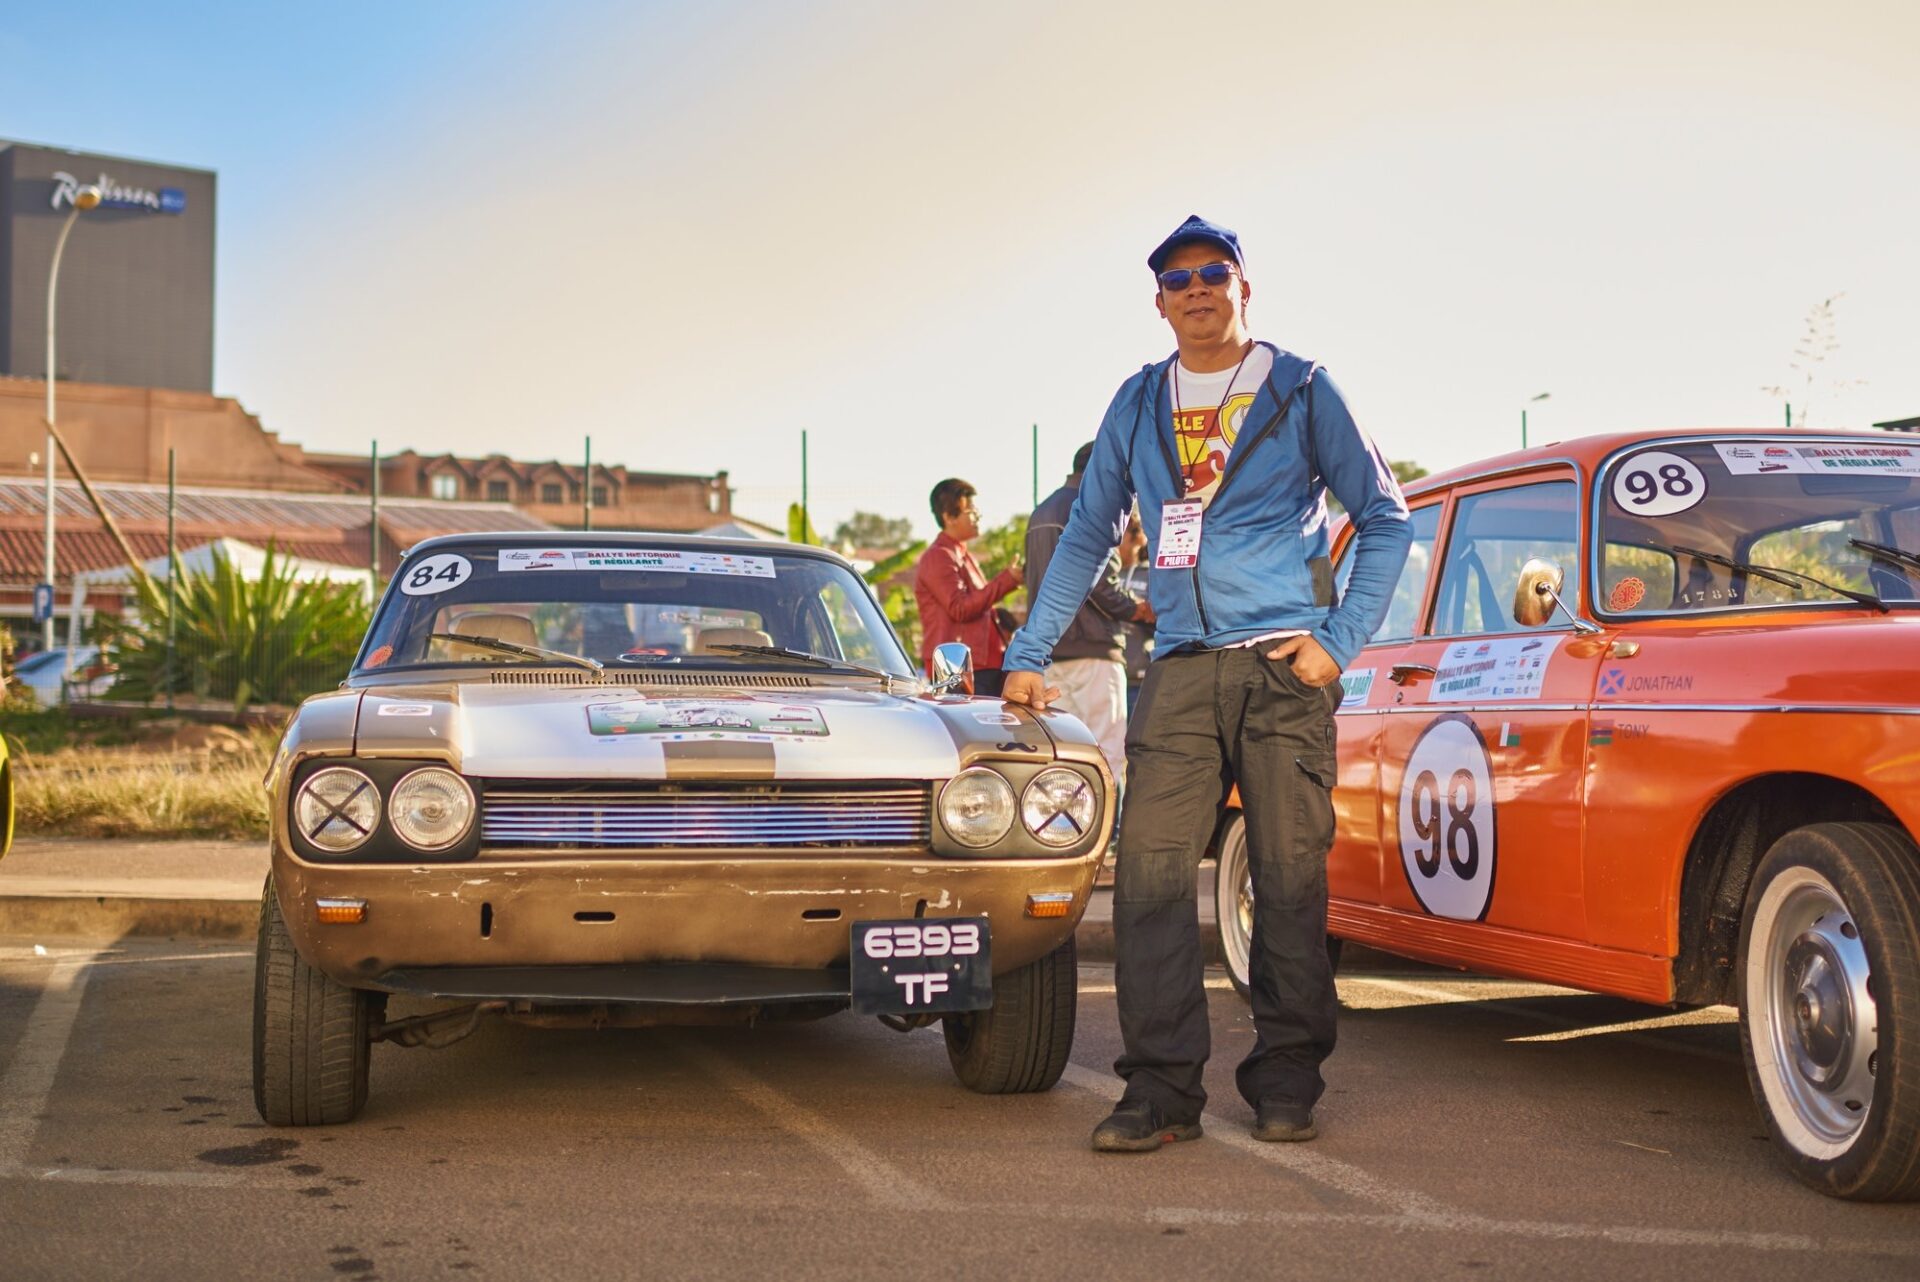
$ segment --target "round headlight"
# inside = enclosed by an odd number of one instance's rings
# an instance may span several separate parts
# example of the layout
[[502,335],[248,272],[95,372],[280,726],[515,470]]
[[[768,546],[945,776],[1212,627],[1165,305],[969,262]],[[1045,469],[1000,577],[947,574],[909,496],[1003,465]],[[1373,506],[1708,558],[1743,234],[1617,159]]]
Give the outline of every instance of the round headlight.
[[436,851],[455,845],[467,832],[475,810],[473,794],[465,780],[455,772],[439,767],[427,767],[409,773],[394,787],[388,802],[388,818],[395,832],[411,846],[426,851]]
[[366,842],[378,824],[380,795],[372,780],[357,770],[343,767],[330,767],[312,773],[300,787],[294,803],[294,820],[302,836],[316,848],[333,854],[349,852]]
[[1091,830],[1098,814],[1098,800],[1094,785],[1083,776],[1071,770],[1057,767],[1042,771],[1029,782],[1022,795],[1021,814],[1026,828],[1042,842],[1050,846],[1063,847],[1075,844]]
[[948,782],[940,795],[940,814],[943,825],[953,838],[966,846],[981,847],[992,845],[1006,835],[1013,823],[1015,807],[1012,787],[1004,777],[992,770],[976,767],[963,771]]

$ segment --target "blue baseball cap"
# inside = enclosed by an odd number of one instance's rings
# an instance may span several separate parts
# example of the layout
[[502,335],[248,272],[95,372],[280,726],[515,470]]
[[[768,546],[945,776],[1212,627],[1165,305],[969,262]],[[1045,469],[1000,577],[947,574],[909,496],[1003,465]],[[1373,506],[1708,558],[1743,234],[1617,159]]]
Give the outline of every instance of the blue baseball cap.
[[1188,243],[1201,242],[1216,244],[1225,250],[1236,266],[1244,273],[1245,268],[1237,236],[1233,231],[1203,218],[1196,214],[1190,216],[1149,255],[1148,264],[1156,276],[1160,273],[1167,257],[1177,248]]

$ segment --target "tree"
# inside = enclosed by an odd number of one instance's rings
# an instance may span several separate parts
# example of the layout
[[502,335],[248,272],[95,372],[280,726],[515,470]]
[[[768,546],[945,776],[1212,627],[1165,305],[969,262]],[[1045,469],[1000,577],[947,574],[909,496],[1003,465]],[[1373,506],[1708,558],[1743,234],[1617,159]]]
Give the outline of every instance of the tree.
[[[1819,302],[1809,309],[1802,335],[1788,363],[1795,380],[1783,385],[1765,387],[1761,391],[1784,402],[1787,427],[1805,427],[1811,423],[1811,407],[1821,383],[1821,367],[1840,347],[1834,306],[1845,293],[1838,293]],[[1841,391],[1865,385],[1861,380],[1838,380],[1827,378],[1824,387],[1829,391]],[[1796,414],[1793,403],[1797,396],[1800,407]]]
[[913,541],[912,524],[908,518],[887,518],[874,513],[856,510],[847,520],[840,523],[833,532],[832,543],[836,546],[872,549],[896,549],[904,547]]

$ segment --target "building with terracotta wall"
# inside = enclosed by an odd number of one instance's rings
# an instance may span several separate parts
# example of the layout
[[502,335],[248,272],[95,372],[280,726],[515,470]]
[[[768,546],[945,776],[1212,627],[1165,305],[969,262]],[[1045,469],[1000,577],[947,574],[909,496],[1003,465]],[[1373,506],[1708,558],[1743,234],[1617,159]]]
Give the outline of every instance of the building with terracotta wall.
[[[540,520],[560,528],[581,528],[585,521],[585,466],[557,461],[516,460],[500,454],[470,457],[407,450],[380,457],[381,496],[509,504]],[[711,475],[642,472],[617,464],[594,464],[592,471],[592,525],[595,529],[695,532],[732,519],[731,492],[725,470]],[[353,492],[366,493],[371,479],[371,457],[307,452],[304,464],[322,471]]]

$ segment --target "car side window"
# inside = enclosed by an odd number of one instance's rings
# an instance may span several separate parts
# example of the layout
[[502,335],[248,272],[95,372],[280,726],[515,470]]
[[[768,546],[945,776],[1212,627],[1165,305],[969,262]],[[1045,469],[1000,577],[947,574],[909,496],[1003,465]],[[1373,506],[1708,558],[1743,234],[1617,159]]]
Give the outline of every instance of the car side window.
[[[1382,622],[1370,639],[1369,644],[1409,639],[1417,633],[1431,571],[1442,503],[1435,501],[1425,506],[1412,509],[1409,514],[1412,543]],[[1349,539],[1342,552],[1342,558],[1335,574],[1340,597],[1344,597],[1353,568],[1352,548],[1354,541]]]
[[1571,608],[1576,600],[1578,577],[1577,545],[1579,524],[1576,487],[1571,480],[1533,483],[1471,495],[1457,501],[1441,576],[1434,632],[1438,635],[1455,636],[1565,628],[1568,622],[1558,612],[1537,630],[1519,624],[1511,613],[1522,567],[1530,559],[1541,558],[1557,564],[1566,574],[1561,594]]

